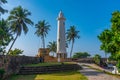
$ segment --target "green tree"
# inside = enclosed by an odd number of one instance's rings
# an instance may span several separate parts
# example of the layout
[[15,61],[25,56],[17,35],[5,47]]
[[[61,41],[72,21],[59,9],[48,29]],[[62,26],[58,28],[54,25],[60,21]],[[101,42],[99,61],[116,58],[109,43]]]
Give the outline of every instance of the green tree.
[[[0,21],[0,54],[3,55],[5,55],[6,51],[5,48],[6,50],[6,46],[8,46],[8,45],[13,38],[12,34],[11,34],[7,23],[9,23],[5,20],[3,19],[1,20]],[[7,64],[5,64],[6,59],[5,56],[3,56],[2,60],[3,62],[2,68],[3,67]]]
[[3,15],[6,11],[7,13],[7,10],[3,8],[2,9],[2,4],[4,4],[8,2],[5,0],[0,0],[0,15],[2,13]]
[[22,54],[23,52],[24,51],[16,48],[14,50],[10,50],[9,54],[8,55],[16,56]]
[[116,56],[113,54],[111,54],[108,59],[110,61],[116,61]]
[[0,20],[0,53],[3,54],[4,53],[4,49],[5,49],[7,45],[8,47],[8,45],[13,38],[12,34],[11,34],[7,23],[9,23],[5,20],[4,19]]
[[55,52],[56,54],[57,45],[55,41],[52,42],[48,42],[50,43],[46,46],[49,48],[50,52],[53,52],[53,57]]
[[38,21],[38,22],[35,26],[36,30],[37,29],[35,33],[38,37],[41,37],[43,46],[41,47],[45,48],[45,39],[44,39],[48,33],[49,29],[50,31],[50,27],[49,23],[44,20],[42,21]]
[[[106,52],[111,53],[111,58],[115,60],[119,63],[120,61],[120,12],[118,11],[116,11],[112,13],[111,23],[111,27],[108,32],[107,35],[104,36],[102,40],[99,40],[103,43],[101,44],[106,46],[101,46],[103,47],[102,51],[103,50]],[[104,38],[108,37],[109,39],[108,40]],[[100,34],[102,34],[106,31],[104,31]],[[100,36],[101,38],[101,35]]]
[[[107,45],[102,47],[105,48],[103,50],[106,52],[108,52],[112,54],[115,54],[120,52],[120,46],[119,48],[120,44],[119,45],[120,41],[120,19],[119,15],[120,17],[120,12],[118,11],[116,11],[112,13],[111,24],[112,22],[111,28],[109,30],[105,30],[100,34],[98,38],[99,38],[102,43],[102,45]],[[107,48],[104,47],[108,46],[107,47]]]
[[95,63],[99,65],[100,65],[101,57],[99,54],[96,54],[93,58]]
[[31,14],[27,9],[23,9],[21,6],[17,6],[19,7],[15,7],[10,13],[10,17],[9,15],[8,19],[10,23],[10,26],[11,30],[15,35],[16,33],[16,36],[13,41],[12,46],[11,44],[9,51],[8,50],[8,54],[9,52],[13,46],[15,42],[19,35],[20,36],[23,30],[24,34],[26,34],[28,32],[28,28],[27,25],[33,25],[33,22],[27,17],[31,15]]
[[80,32],[76,30],[75,26],[70,26],[70,29],[68,29],[66,35],[67,33],[67,40],[70,44],[71,41],[72,43],[70,54],[70,58],[72,56],[73,46],[76,38],[80,39],[78,38],[80,38],[79,33]]
[[112,23],[111,30],[114,35],[112,36],[112,40],[111,41],[112,45],[110,46],[113,46],[114,50],[115,51],[110,53],[112,53],[119,54],[120,52],[120,19],[119,15],[120,17],[120,12],[118,11],[116,11],[112,13],[112,17],[111,22]]
[[98,37],[98,38],[102,43],[100,47],[101,50],[104,50],[105,54],[106,59],[107,57],[107,53],[111,52],[109,49],[111,48],[110,43],[112,39],[113,33],[111,32],[112,31],[107,29],[103,31]]
[[89,56],[91,55],[86,52],[78,52],[74,54],[73,57],[74,58],[84,58],[91,57]]

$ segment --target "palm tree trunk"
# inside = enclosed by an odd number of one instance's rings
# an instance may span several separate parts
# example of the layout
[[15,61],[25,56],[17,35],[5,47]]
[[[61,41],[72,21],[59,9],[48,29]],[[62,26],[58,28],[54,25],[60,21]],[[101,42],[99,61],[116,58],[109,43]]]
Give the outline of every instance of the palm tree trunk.
[[53,58],[54,56],[54,51],[53,53]]
[[74,43],[72,39],[72,44],[71,48],[70,57],[71,59],[73,48]]
[[43,35],[43,47],[45,50],[45,40]]
[[44,48],[44,41],[43,36],[41,37],[42,41],[42,48]]
[[10,47],[7,54],[9,54],[9,53],[13,46],[18,36],[18,34],[17,34],[14,40],[13,41],[13,42]]

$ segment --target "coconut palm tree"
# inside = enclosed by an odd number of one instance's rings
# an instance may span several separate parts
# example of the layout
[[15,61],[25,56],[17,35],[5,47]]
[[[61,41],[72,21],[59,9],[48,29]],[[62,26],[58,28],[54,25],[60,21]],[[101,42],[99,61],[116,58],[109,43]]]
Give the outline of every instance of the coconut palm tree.
[[[5,55],[6,51],[5,48],[6,50],[6,46],[8,46],[8,45],[13,38],[12,34],[11,34],[7,23],[8,23],[6,20],[2,19],[0,21],[0,55]],[[1,60],[3,61],[3,66],[5,66],[4,60],[5,62],[6,60],[6,56],[3,56]]]
[[44,20],[40,21],[38,21],[38,22],[35,26],[36,30],[37,29],[35,33],[38,37],[41,37],[43,46],[41,47],[45,48],[45,39],[44,39],[48,33],[48,32],[50,29],[50,25],[48,24],[49,23]]
[[1,13],[3,14],[8,11],[2,8],[2,4],[4,4],[8,2],[5,0],[0,0],[0,15]]
[[79,40],[80,37],[78,33],[80,32],[76,30],[75,26],[70,26],[70,29],[68,29],[66,35],[67,33],[67,40],[70,44],[71,41],[72,43],[70,54],[70,58],[72,56],[73,46],[76,38],[78,38]]
[[12,46],[11,44],[9,51],[8,49],[8,54],[9,52],[13,46],[13,45],[18,37],[19,36],[20,36],[23,30],[24,34],[27,34],[28,30],[28,26],[26,25],[33,25],[33,22],[27,17],[31,15],[31,14],[27,9],[23,9],[21,6],[17,6],[19,7],[16,7],[10,12],[10,16],[8,18],[8,22],[9,20],[11,32],[14,32],[12,33],[17,35],[16,36],[13,41]]
[[0,53],[4,51],[1,51],[9,44],[12,39],[12,34],[10,32],[9,28],[7,24],[7,21],[3,19],[1,20],[0,21]]
[[50,43],[46,46],[49,48],[50,52],[53,52],[53,57],[55,52],[56,52],[57,46],[56,42],[54,41],[52,42],[48,42]]

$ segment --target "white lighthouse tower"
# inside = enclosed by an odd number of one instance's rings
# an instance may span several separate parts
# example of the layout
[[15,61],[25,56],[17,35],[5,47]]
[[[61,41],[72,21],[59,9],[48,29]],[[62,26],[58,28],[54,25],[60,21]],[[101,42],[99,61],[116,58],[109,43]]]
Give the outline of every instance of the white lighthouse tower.
[[57,19],[58,20],[57,24],[58,28],[57,35],[57,57],[61,58],[65,58],[66,56],[66,46],[65,33],[65,20],[66,20],[62,12],[63,11],[60,11],[58,16]]

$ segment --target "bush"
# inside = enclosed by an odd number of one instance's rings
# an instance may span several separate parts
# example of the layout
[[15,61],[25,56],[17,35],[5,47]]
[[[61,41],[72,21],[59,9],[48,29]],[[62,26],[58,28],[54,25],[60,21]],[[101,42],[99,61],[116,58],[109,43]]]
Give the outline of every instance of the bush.
[[2,80],[3,76],[5,72],[5,70],[4,69],[0,69],[0,80]]
[[120,62],[119,60],[116,66],[120,69]]
[[86,52],[76,52],[78,53],[74,53],[73,58],[85,58],[90,57],[90,54]]
[[120,59],[116,65],[118,69],[119,73],[120,71]]
[[101,56],[97,54],[94,56],[94,62],[98,65],[100,65],[101,60]]

